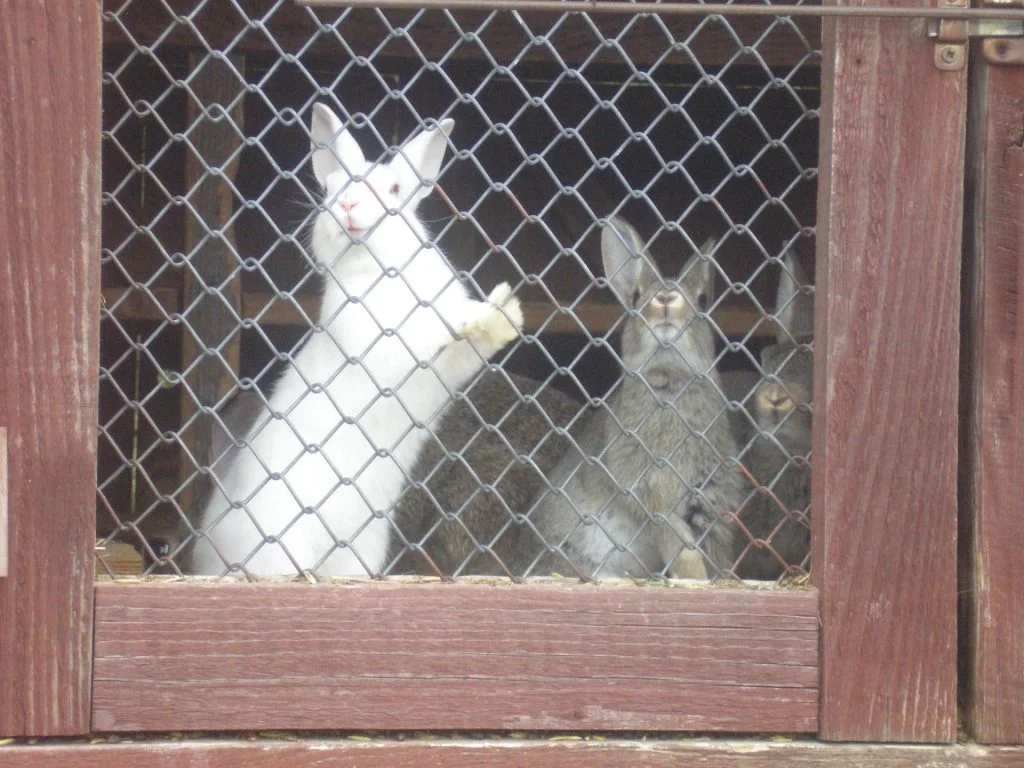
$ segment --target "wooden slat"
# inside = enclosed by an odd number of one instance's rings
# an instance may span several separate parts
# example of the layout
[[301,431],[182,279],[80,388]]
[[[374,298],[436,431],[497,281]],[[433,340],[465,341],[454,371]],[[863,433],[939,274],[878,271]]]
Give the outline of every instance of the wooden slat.
[[958,321],[966,87],[966,72],[940,72],[933,63],[934,44],[924,37],[920,23],[866,18],[824,22],[822,118],[815,351],[816,363],[812,509],[814,516],[813,576],[821,591],[823,631],[821,737],[834,740],[951,742],[956,726],[956,512]]
[[691,767],[696,768],[922,768],[1016,768],[1024,763],[1024,749],[1010,747],[869,745],[733,740],[596,740],[558,741],[533,739],[406,741],[305,740],[296,742],[258,738],[254,741],[153,742],[133,744],[78,744],[0,748],[0,768],[108,768],[112,766],[145,766],[149,768],[341,768],[436,768],[443,766],[450,768],[593,768]]
[[82,733],[88,729],[97,440],[100,156],[100,6],[88,0],[61,3],[59,10],[49,3],[0,0],[0,285],[0,423],[8,429],[9,535],[9,575],[0,581],[0,735],[53,735]]
[[[237,379],[241,353],[241,334],[236,320],[242,304],[239,261],[236,255],[234,231],[229,225],[236,205],[233,184],[239,165],[238,152],[244,133],[243,97],[245,92],[244,57],[237,55],[214,58],[203,52],[189,53],[188,142],[185,169],[188,209],[185,218],[185,249],[190,267],[182,276],[183,309],[187,312],[187,330],[182,334],[181,370],[186,372],[180,398],[180,423],[186,426],[179,432],[182,444],[181,488],[175,501],[187,512],[209,492],[208,476],[200,473],[198,468],[210,465],[215,422],[212,416],[197,412],[201,406],[212,407],[227,395]],[[218,350],[216,355],[207,354],[210,349]]]
[[962,494],[961,591],[964,614],[968,725],[975,737],[988,743],[1024,743],[1024,571],[1020,564],[1024,530],[1019,475],[1024,462],[1024,315],[1019,306],[1024,290],[1024,150],[1021,139],[1024,120],[1024,68],[989,66],[979,56],[972,74],[968,211],[972,212],[967,251],[965,362]]
[[608,586],[372,583],[353,586],[284,584],[96,585],[97,605],[93,727],[103,731],[233,730],[266,729],[478,730],[491,729],[586,730],[814,731],[817,726],[817,604],[814,590],[675,589]]
[[7,429],[0,426],[0,577],[8,576],[9,560],[8,488],[8,477],[7,464],[8,460],[7,447]]
[[[106,24],[103,32],[108,43],[135,41],[139,45],[152,45],[158,38],[163,49],[173,46],[227,48],[246,53],[271,53],[304,50],[303,58],[322,57],[335,63],[348,59],[348,47],[357,57],[375,54],[387,29],[374,11],[362,9],[351,12],[333,34],[318,34],[312,11],[290,3],[277,6],[270,15],[267,0],[238,0],[230,6],[212,2],[187,25],[175,23],[164,3],[157,0],[136,0],[127,6],[119,0],[104,0],[104,10],[119,12],[118,21]],[[790,67],[801,62],[816,68],[820,59],[807,53],[820,47],[820,24],[816,19],[796,18],[789,21],[790,28],[765,34],[772,21],[764,18],[731,17],[727,26],[715,20],[667,17],[660,22],[634,23],[631,32],[618,41],[637,66],[650,65],[665,53],[668,39],[662,29],[666,26],[677,40],[688,41],[694,57],[705,68],[722,66],[736,57],[742,45],[755,45],[759,55],[773,67]],[[552,62],[545,45],[530,45],[532,35],[548,34],[559,17],[553,14],[521,13],[522,24],[511,16],[461,10],[454,13],[460,27],[456,28],[438,12],[422,15],[410,29],[417,47],[397,41],[377,55],[418,60],[419,52],[430,61],[446,57],[455,62],[482,59],[482,45],[498,61]],[[603,51],[591,23],[612,39],[620,35],[628,20],[597,14],[589,24],[573,18],[550,35],[558,47],[558,58],[572,66],[583,61],[621,63],[622,57],[609,49]],[[270,34],[250,32],[238,39],[246,27],[243,18],[233,9],[236,4],[252,18],[263,19]],[[396,28],[414,17],[412,11],[387,11],[387,17]],[[316,14],[329,24],[338,18],[338,9],[325,9]],[[483,43],[470,43],[460,39],[462,34],[475,31]],[[681,54],[665,63],[690,63],[690,59]],[[756,67],[757,58],[746,56],[736,61]],[[342,36],[347,49],[337,41]]]
[[[583,302],[563,312],[550,303],[523,301],[524,327],[528,332],[537,332],[543,326],[544,332],[561,333],[579,332],[581,326],[594,333],[606,333],[625,314],[618,304],[599,302]],[[242,295],[240,317],[256,320],[263,326],[308,326],[318,315],[318,297],[304,295],[296,298],[297,303],[279,299],[266,292],[247,292]],[[150,296],[139,290],[120,288],[105,288],[102,293],[105,304],[116,317],[128,320],[162,320],[168,315],[181,311],[179,292],[172,288],[148,288]],[[731,337],[739,337],[750,333],[754,337],[766,337],[772,335],[772,327],[758,310],[726,306],[716,311],[713,316],[723,333]],[[771,313],[771,306],[764,309]]]

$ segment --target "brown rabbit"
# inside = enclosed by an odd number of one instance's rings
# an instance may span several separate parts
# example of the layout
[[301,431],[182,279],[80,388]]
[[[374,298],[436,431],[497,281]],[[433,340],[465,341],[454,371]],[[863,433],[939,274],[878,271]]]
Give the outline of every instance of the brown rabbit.
[[[442,417],[435,440],[427,444],[413,468],[413,479],[420,482],[409,487],[394,511],[394,520],[398,533],[393,538],[390,574],[410,573],[449,576],[472,574],[502,574],[520,576],[505,568],[512,537],[502,537],[518,511],[535,496],[547,473],[571,446],[571,440],[560,430],[581,413],[585,407],[560,391],[527,378],[492,370],[484,374],[465,392],[469,401],[458,399]],[[506,548],[494,548],[499,537]]]

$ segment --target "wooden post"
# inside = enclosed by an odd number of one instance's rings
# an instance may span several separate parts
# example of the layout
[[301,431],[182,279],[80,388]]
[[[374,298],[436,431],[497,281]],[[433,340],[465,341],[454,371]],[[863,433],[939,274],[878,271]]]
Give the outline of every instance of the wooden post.
[[[240,361],[240,331],[238,319],[242,312],[241,279],[236,275],[238,264],[234,254],[234,239],[228,229],[235,201],[231,183],[238,169],[237,153],[244,118],[241,98],[245,85],[236,74],[245,70],[243,56],[232,56],[216,59],[204,53],[189,54],[190,71],[188,105],[190,146],[186,152],[185,182],[190,209],[185,218],[185,251],[192,266],[183,277],[182,306],[189,326],[183,331],[182,360],[185,384],[181,398],[181,414],[183,451],[181,471],[182,488],[177,501],[184,512],[201,500],[207,486],[198,482],[197,467],[210,464],[209,449],[213,439],[214,419],[197,412],[199,406],[211,406],[218,402],[233,386]],[[219,290],[215,296],[206,293],[207,286]],[[218,347],[220,356],[205,352]]]
[[979,55],[973,64],[969,134],[968,206],[969,226],[966,246],[963,405],[961,500],[961,599],[967,724],[975,738],[984,743],[1024,743],[1024,571],[1020,564],[1024,535],[1024,503],[1021,499],[1019,476],[1024,462],[1024,316],[1019,305],[1024,292],[1024,135],[1024,68],[991,66]]
[[9,541],[8,508],[7,433],[6,428],[0,427],[0,578],[7,576],[9,567]]
[[89,731],[95,519],[100,285],[99,279],[101,47],[100,4],[92,0],[55,4],[39,0],[0,0],[0,291],[0,423],[8,429],[9,570],[0,582],[0,735],[77,735]]
[[821,737],[828,740],[950,742],[956,735],[956,507],[959,290],[967,71],[940,71],[934,64],[934,42],[927,40],[921,21],[864,18],[824,20],[815,356],[813,490],[813,578],[821,593],[822,649]]

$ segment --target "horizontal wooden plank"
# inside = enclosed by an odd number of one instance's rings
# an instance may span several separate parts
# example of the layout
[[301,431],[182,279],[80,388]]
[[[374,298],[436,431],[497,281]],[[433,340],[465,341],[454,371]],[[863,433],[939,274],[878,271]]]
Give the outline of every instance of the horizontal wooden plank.
[[[557,333],[579,332],[581,326],[592,332],[607,332],[625,313],[618,304],[599,302],[583,302],[571,308],[560,308],[548,303],[523,302],[524,328],[530,332],[543,331]],[[148,293],[138,290],[113,287],[103,289],[103,304],[120,320],[161,321],[182,310],[179,291],[170,287],[149,288]],[[259,322],[262,326],[306,326],[315,321],[319,313],[319,298],[311,295],[301,295],[291,299],[282,299],[265,292],[248,292],[242,295],[241,318]],[[725,306],[712,315],[725,335],[738,338],[749,333],[755,337],[769,337],[773,332],[773,326],[756,309]]]
[[349,768],[431,768],[435,767],[498,768],[529,765],[533,768],[641,768],[645,766],[691,766],[695,768],[838,768],[1014,768],[1024,763],[1024,747],[989,748],[970,745],[940,746],[867,745],[735,740],[541,740],[537,739],[372,741],[343,739],[290,741],[258,739],[250,741],[205,741],[0,747],[0,768],[107,768],[111,766],[146,766],[150,768]]
[[[547,46],[533,41],[546,34],[558,47],[558,59],[571,66],[580,62],[622,64],[620,49],[637,65],[650,65],[663,56],[672,41],[683,41],[693,57],[679,52],[665,63],[684,66],[698,60],[705,69],[727,64],[757,66],[759,57],[774,67],[819,66],[820,20],[800,17],[777,23],[768,18],[739,17],[710,19],[673,17],[639,22],[608,16],[574,17],[561,21],[558,14],[542,13],[499,14],[461,9],[452,12],[453,23],[440,13],[387,10],[386,17],[392,26],[406,31],[381,48],[388,27],[374,10],[352,10],[338,23],[339,9],[326,9],[316,12],[291,3],[279,4],[269,13],[267,0],[238,0],[229,7],[216,4],[189,16],[189,24],[177,23],[166,4],[155,0],[136,0],[128,5],[116,0],[104,0],[104,9],[113,13],[104,26],[104,42],[152,45],[221,49],[230,46],[237,53],[269,53],[303,50],[303,60],[325,56],[332,62],[348,60],[349,55],[407,59],[483,61],[485,49],[497,62],[552,62]],[[316,17],[334,25],[335,32],[323,34]],[[248,19],[261,19],[259,32],[247,27]],[[603,38],[616,39],[617,46],[602,46]],[[743,46],[751,46],[757,54],[743,50]],[[415,40],[415,48],[407,43],[405,38]]]
[[817,726],[818,654],[817,598],[814,590],[461,583],[372,583],[352,584],[97,584],[92,727],[104,731],[303,729],[430,730],[661,730],[814,732]]

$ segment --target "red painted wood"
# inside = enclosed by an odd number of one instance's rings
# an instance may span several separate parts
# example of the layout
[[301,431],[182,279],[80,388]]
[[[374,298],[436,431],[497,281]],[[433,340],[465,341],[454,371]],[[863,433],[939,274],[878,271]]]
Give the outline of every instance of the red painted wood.
[[1016,768],[1024,762],[1024,749],[968,746],[835,745],[812,742],[789,742],[657,739],[552,741],[539,739],[465,740],[426,741],[413,737],[408,741],[304,740],[300,742],[260,739],[249,741],[154,742],[133,744],[85,744],[0,748],[0,768],[109,768],[113,766],[145,766],[149,768],[381,768],[508,768],[526,766],[533,768],[640,768],[644,767],[741,768],[896,768]]
[[806,590],[677,589],[577,586],[385,583],[357,585],[97,585],[93,728],[103,731],[298,729],[455,730],[459,729],[812,731],[816,730],[818,627],[816,593]]
[[60,735],[88,731],[95,501],[98,368],[100,149],[100,32],[98,3],[0,0],[0,340],[0,423],[8,430],[9,574],[0,580],[0,735]]
[[987,65],[979,56],[972,78],[968,212],[973,226],[968,230],[964,362],[963,424],[961,584],[967,702],[965,712],[972,734],[986,743],[1024,743],[1024,568],[1020,566],[1024,527],[1019,475],[1024,462],[1024,316],[1019,306],[1024,287],[1024,68]]
[[815,356],[816,362],[813,476],[813,575],[822,599],[822,682],[821,737],[836,740],[948,742],[956,735],[956,506],[959,289],[966,94],[966,72],[941,72],[933,65],[934,43],[925,38],[921,22],[867,19],[824,20]]

